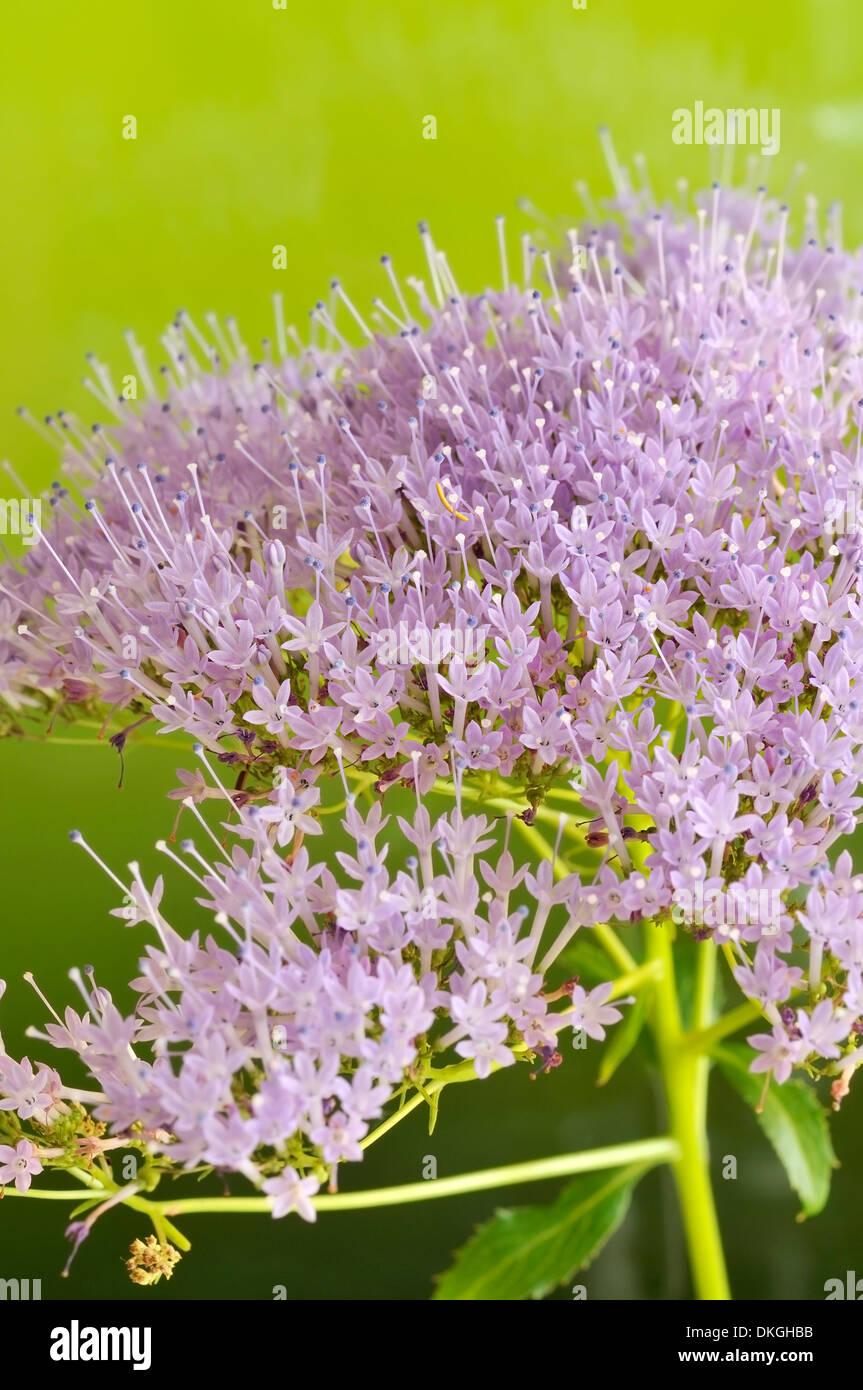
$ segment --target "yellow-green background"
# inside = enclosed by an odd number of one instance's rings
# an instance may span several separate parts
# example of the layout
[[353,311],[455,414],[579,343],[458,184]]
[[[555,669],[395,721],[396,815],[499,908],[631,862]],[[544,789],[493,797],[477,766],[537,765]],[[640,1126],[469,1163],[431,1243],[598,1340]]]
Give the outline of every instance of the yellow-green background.
[[[233,312],[252,341],[270,331],[270,294],[281,289],[289,317],[303,332],[308,310],[337,273],[361,306],[385,287],[378,256],[388,250],[403,273],[420,268],[416,221],[427,217],[462,286],[478,290],[496,276],[493,215],[510,212],[513,234],[529,224],[514,207],[525,194],[544,212],[576,224],[584,215],[572,182],[585,177],[596,195],[608,190],[595,127],[610,124],[621,158],[643,150],[657,191],[710,178],[709,151],[672,145],[671,111],[691,104],[780,108],[782,150],[766,171],[771,190],[783,192],[802,161],[797,189],[844,202],[847,236],[863,231],[863,108],[860,0],[782,0],[714,5],[595,0],[576,11],[568,0],[297,3],[275,11],[270,0],[152,0],[136,5],[90,0],[71,7],[52,3],[5,7],[0,27],[0,448],[35,489],[55,477],[56,460],[13,414],[21,402],[38,414],[79,407],[88,424],[102,415],[80,386],[88,349],[120,368],[128,326],[158,354],[158,335],[175,310]],[[131,749],[126,790],[116,792],[116,760],[105,747],[21,742],[1,747],[2,971],[11,981],[1,1014],[8,1046],[20,1047],[24,1024],[43,1014],[19,979],[31,965],[58,1003],[71,997],[67,966],[92,961],[120,999],[142,938],[107,917],[111,888],[64,839],[69,825],[80,825],[115,866],[135,856],[152,865],[150,844],[167,830],[172,809],[159,799],[189,756],[163,742]],[[385,1212],[329,1217],[315,1230],[242,1218],[195,1219],[195,1249],[168,1286],[145,1297],[267,1298],[273,1284],[286,1284],[291,1297],[423,1298],[456,1244],[502,1198],[481,1196]],[[593,1088],[594,1059],[579,1055],[536,1086],[511,1073],[446,1101],[432,1142],[417,1115],[372,1154],[358,1178],[371,1184],[416,1178],[425,1154],[436,1153],[443,1174],[646,1133],[655,1122],[648,1075],[630,1062],[608,1095]],[[723,1154],[738,1155],[738,1182],[717,1184],[738,1296],[815,1298],[826,1280],[863,1262],[863,1221],[857,1181],[863,1134],[849,1107],[836,1126],[841,1168],[831,1212],[800,1228],[779,1166],[762,1148],[752,1120],[715,1081],[715,1177]],[[68,1286],[56,1277],[64,1252],[58,1206],[8,1200],[0,1212],[0,1277],[43,1277],[46,1296],[142,1296],[124,1282],[120,1256],[139,1225],[125,1213],[108,1218],[81,1253]],[[591,1298],[675,1297],[688,1290],[670,1194],[657,1174],[641,1190],[633,1217],[586,1277]],[[287,246],[289,270],[271,269],[275,244]],[[125,115],[137,117],[137,141],[120,138]],[[547,1187],[502,1195],[520,1201],[553,1194]],[[437,120],[437,140],[422,139],[423,117]]]

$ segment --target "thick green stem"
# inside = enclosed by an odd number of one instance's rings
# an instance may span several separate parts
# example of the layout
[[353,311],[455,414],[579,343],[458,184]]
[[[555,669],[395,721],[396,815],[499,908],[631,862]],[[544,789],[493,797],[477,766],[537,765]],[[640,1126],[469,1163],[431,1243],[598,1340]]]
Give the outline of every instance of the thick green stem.
[[[706,1121],[707,1090],[710,1059],[688,1047],[682,1027],[675,981],[671,923],[651,923],[646,927],[648,957],[662,962],[663,971],[655,986],[653,1024],[668,1109],[671,1134],[680,1149],[673,1166],[696,1297],[702,1300],[728,1300],[730,1295],[722,1245],[710,1179]],[[693,947],[698,952],[693,1021],[694,1029],[705,1029],[710,1022],[716,966],[716,946],[709,940]]]

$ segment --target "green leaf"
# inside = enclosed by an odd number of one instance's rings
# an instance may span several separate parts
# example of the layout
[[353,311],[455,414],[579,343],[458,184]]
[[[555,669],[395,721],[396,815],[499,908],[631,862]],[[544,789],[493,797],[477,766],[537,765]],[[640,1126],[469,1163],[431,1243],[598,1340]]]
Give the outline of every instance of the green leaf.
[[102,1201],[102,1196],[85,1199],[72,1210],[68,1213],[68,1221],[71,1222],[84,1215],[90,1211]]
[[566,1186],[553,1204],[500,1210],[478,1229],[457,1254],[452,1268],[440,1276],[433,1296],[435,1300],[512,1301],[542,1297],[592,1260],[623,1220],[628,1209],[633,1188],[647,1168],[642,1164],[580,1176]]
[[832,1170],[838,1164],[830,1137],[827,1115],[812,1088],[800,1081],[790,1079],[780,1086],[772,1082],[766,1093],[761,1114],[756,1108],[763,1092],[763,1079],[748,1070],[752,1055],[750,1048],[740,1044],[727,1043],[711,1050],[728,1081],[756,1112],[756,1117],[785,1169],[792,1187],[800,1197],[802,1208],[798,1220],[816,1214],[825,1206],[829,1196]]
[[646,995],[648,986],[638,995],[634,1004],[626,1011],[623,1021],[613,1028],[609,1041],[604,1049],[597,1078],[597,1085],[602,1086],[606,1084],[635,1046],[642,1030],[646,1016]]

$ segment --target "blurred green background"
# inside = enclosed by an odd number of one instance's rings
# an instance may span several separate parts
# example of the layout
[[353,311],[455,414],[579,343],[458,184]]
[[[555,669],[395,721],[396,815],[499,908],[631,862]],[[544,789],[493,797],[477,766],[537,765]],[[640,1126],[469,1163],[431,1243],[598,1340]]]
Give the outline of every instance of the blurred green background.
[[[145,7],[86,0],[82,6],[7,7],[2,17],[0,125],[0,320],[0,449],[35,490],[56,476],[56,457],[13,413],[24,402],[38,415],[65,407],[94,422],[102,409],[80,386],[88,349],[119,370],[125,360],[121,333],[132,326],[158,363],[158,336],[177,308],[235,314],[251,342],[271,331],[270,295],[282,291],[289,319],[304,333],[308,310],[336,273],[361,307],[385,287],[378,256],[389,251],[403,274],[420,267],[416,221],[426,217],[463,287],[482,288],[497,275],[493,216],[512,213],[511,235],[531,224],[515,207],[524,194],[543,212],[577,225],[585,216],[572,184],[583,177],[597,196],[609,191],[595,127],[609,124],[621,159],[643,151],[657,193],[671,192],[681,175],[697,186],[716,174],[707,149],[677,147],[671,142],[671,112],[682,105],[779,107],[782,151],[763,171],[772,192],[812,190],[824,208],[840,197],[848,239],[863,231],[863,107],[858,55],[863,31],[859,0],[730,0],[721,7],[591,0],[579,11],[567,0],[437,0],[434,5],[366,0],[273,8],[272,0],[149,0]],[[73,742],[9,741],[1,747],[2,971],[11,984],[1,1010],[6,1043],[13,1053],[24,1047],[23,1028],[45,1013],[19,977],[31,966],[55,1003],[73,1002],[67,967],[92,962],[121,1003],[144,938],[105,915],[117,902],[109,884],[65,838],[69,826],[80,826],[115,868],[134,858],[155,867],[152,842],[169,830],[174,807],[161,799],[191,757],[181,744],[149,740],[130,747],[126,788],[118,793],[116,756],[83,733]],[[64,1210],[53,1204],[4,1200],[0,1217],[0,1277],[42,1277],[44,1297],[266,1299],[282,1283],[291,1298],[422,1299],[474,1224],[500,1204],[552,1198],[554,1183],[515,1191],[321,1219],[316,1228],[238,1217],[188,1219],[193,1248],[169,1285],[144,1293],[127,1283],[121,1260],[142,1222],[124,1211],[102,1221],[62,1282]],[[441,1175],[654,1132],[657,1102],[648,1073],[631,1059],[607,1093],[594,1087],[597,1056],[589,1051],[533,1085],[522,1068],[446,1095],[432,1141],[417,1113],[344,1179],[353,1187],[413,1180],[433,1152]],[[715,1076],[712,1095],[713,1168],[736,1296],[754,1299],[823,1297],[824,1280],[863,1266],[863,1218],[856,1175],[863,1155],[863,1112],[851,1102],[834,1126],[841,1167],[829,1211],[800,1227],[784,1176],[739,1100]],[[689,1288],[672,1194],[663,1173],[641,1184],[630,1219],[585,1277],[589,1298],[686,1298]],[[718,1179],[725,1154],[738,1157],[738,1181]],[[288,270],[272,270],[272,247],[287,246]],[[137,140],[121,138],[127,115],[137,117]],[[427,116],[437,119],[437,139],[421,138]]]

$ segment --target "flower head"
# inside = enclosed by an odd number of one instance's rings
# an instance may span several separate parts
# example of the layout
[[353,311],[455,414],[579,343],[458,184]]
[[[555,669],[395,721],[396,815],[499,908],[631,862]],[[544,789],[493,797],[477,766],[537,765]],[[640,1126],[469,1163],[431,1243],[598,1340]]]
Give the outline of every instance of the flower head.
[[[180,937],[133,865],[121,915],[153,928],[128,1019],[90,982],[79,982],[88,1009],[73,1042],[98,1086],[97,1119],[118,1132],[137,1124],[178,1163],[238,1170],[258,1182],[277,1152],[284,1168],[264,1181],[277,1215],[293,1207],[308,1218],[309,1169],[357,1158],[371,1122],[391,1095],[454,1053],[483,1076],[528,1054],[551,1058],[565,1022],[600,1041],[619,1016],[607,984],[576,989],[566,1021],[551,1010],[548,983],[579,930],[669,916],[679,894],[703,885],[733,907],[734,920],[700,924],[736,952],[738,983],[763,1008],[773,1032],[755,1036],[755,1066],[784,1081],[795,1063],[836,1062],[855,1034],[863,956],[863,895],[827,852],[855,824],[863,765],[861,539],[828,521],[862,486],[856,454],[863,404],[857,259],[810,236],[799,250],[788,245],[785,210],[718,188],[696,216],[651,208],[645,195],[621,195],[616,222],[589,233],[591,271],[559,247],[543,289],[529,283],[466,298],[433,250],[430,281],[390,335],[379,318],[363,343],[253,360],[240,344],[227,360],[201,353],[202,332],[181,314],[166,340],[182,369],[81,447],[70,430],[65,462],[87,499],[80,509],[63,490],[52,497],[52,519],[19,567],[4,570],[0,654],[9,723],[25,701],[70,714],[96,703],[186,734],[202,762],[179,799],[194,837],[160,848],[190,874],[214,925],[209,937]],[[0,1058],[3,1103],[45,1114],[46,1076]],[[789,963],[793,928],[807,944],[815,1011],[795,1000],[801,967]],[[330,856],[311,852],[323,815],[339,813],[344,843]],[[480,661],[467,660],[468,643],[436,643],[441,631],[484,634]],[[515,835],[539,850],[524,881],[509,848]],[[782,913],[749,909],[759,892],[777,894]],[[221,806],[218,831],[202,816],[201,803]],[[324,307],[315,316],[336,341]]]

